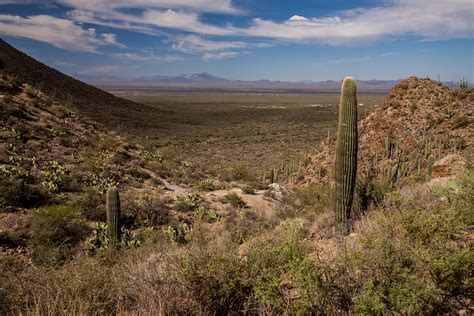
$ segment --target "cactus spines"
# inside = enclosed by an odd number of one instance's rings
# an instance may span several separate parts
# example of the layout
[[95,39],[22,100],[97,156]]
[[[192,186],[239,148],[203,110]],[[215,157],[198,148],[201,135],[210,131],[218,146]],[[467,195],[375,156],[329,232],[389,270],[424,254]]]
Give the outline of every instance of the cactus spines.
[[339,113],[339,119],[337,135],[336,152],[335,181],[335,210],[337,222],[346,222],[351,217],[351,210],[356,179],[358,142],[357,121],[357,112],[356,81],[351,77],[346,77],[342,84]]
[[120,220],[121,213],[119,193],[116,187],[111,187],[107,190],[106,197],[106,201],[107,223],[107,232],[109,240],[112,246],[116,247],[120,240],[121,227]]

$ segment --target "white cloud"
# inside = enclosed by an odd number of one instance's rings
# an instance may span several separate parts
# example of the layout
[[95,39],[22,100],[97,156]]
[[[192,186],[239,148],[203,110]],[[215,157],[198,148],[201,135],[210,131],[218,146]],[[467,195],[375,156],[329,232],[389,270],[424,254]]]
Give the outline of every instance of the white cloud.
[[214,41],[205,39],[199,36],[193,35],[189,35],[187,36],[182,36],[177,39],[177,43],[173,44],[171,48],[181,51],[189,53],[204,52],[216,51],[230,49],[246,48],[249,44],[244,42],[238,41]]
[[[67,15],[73,22],[95,24],[155,35],[161,35],[169,28],[203,35],[271,38],[280,41],[316,42],[332,45],[352,45],[387,38],[398,38],[406,36],[413,36],[425,40],[441,40],[474,37],[473,14],[472,0],[389,0],[377,1],[378,7],[362,8],[338,12],[330,16],[309,17],[295,14],[285,21],[277,21],[255,18],[249,28],[235,27],[230,24],[216,25],[201,20],[202,13],[207,12],[238,14],[242,12],[232,4],[232,0],[53,0],[37,0],[58,3],[72,9]],[[219,42],[207,40],[197,36],[193,37],[188,36],[178,40],[174,47],[179,50],[191,52],[207,52],[241,48],[245,45],[238,41]],[[97,36],[68,21],[73,32],[83,32],[74,36],[69,35],[69,30],[62,32],[61,37],[71,37],[83,39],[80,43],[86,51],[94,51],[100,42],[119,46],[111,35]],[[2,33],[24,33],[31,38],[39,32],[34,30],[35,26],[29,28],[25,20],[4,31],[6,22],[0,26]],[[57,38],[54,41],[58,47],[74,47],[79,46],[69,39],[61,40]],[[54,42],[50,37],[59,37],[52,32],[38,36],[49,42]],[[12,2],[8,0],[0,0],[4,2]]]
[[235,29],[229,26],[225,27],[214,26],[209,24],[200,22],[199,19],[199,14],[181,11],[175,11],[171,9],[168,9],[163,11],[159,10],[146,10],[141,17],[132,17],[129,15],[122,17],[128,19],[128,22],[136,22],[161,27],[171,28],[200,33],[204,34],[221,35],[232,35],[235,31]]
[[[26,38],[48,43],[59,48],[76,51],[91,52],[98,53],[97,48],[102,45],[112,44],[119,45],[114,37],[110,34],[101,34],[98,36],[94,28],[84,29],[68,20],[45,15],[30,16],[25,18],[19,16],[7,15],[0,15],[0,34]],[[114,42],[110,42],[112,37]]]
[[104,42],[121,48],[125,48],[126,46],[117,42],[117,35],[112,33],[103,33],[99,35],[102,38]]
[[389,5],[379,7],[358,9],[340,12],[337,16],[318,18],[311,18],[295,15],[285,22],[275,22],[270,20],[254,19],[253,25],[243,33],[252,36],[268,37],[293,41],[313,41],[336,45],[357,43],[363,41],[370,41],[385,37],[397,37],[407,35],[415,35],[427,40],[438,40],[460,38],[470,38],[474,37],[472,0],[392,0]]
[[[231,25],[218,26],[202,22],[199,13],[211,10],[208,6],[212,1],[204,0],[196,1],[172,0],[144,1],[136,1],[130,4],[124,1],[98,0],[68,0],[69,5],[77,10],[69,14],[74,20],[135,30],[150,34],[161,28],[170,28],[200,34],[223,36],[247,36],[273,38],[279,40],[317,42],[333,45],[355,44],[390,37],[402,37],[408,35],[413,35],[426,40],[438,40],[458,38],[470,38],[474,36],[472,0],[386,0],[380,7],[362,8],[339,12],[333,16],[317,17],[309,17],[294,15],[287,20],[281,22],[256,18],[249,28],[238,28]],[[197,46],[190,48],[205,51],[205,47],[212,44],[178,42],[176,47]],[[216,7],[227,8],[233,8],[230,1],[216,1]],[[138,14],[123,13],[119,8],[132,8],[143,10]],[[90,2],[95,1],[95,6]]]
[[141,55],[134,53],[120,53],[114,55],[118,57],[127,60],[131,61],[158,62],[172,62],[185,60],[183,57],[170,55],[158,56],[153,54],[145,55]]
[[161,9],[183,9],[196,12],[210,12],[236,14],[242,12],[231,4],[231,0],[132,0],[134,1],[126,0],[57,0],[57,2],[71,8],[86,10],[107,11],[123,8]]
[[215,60],[226,59],[235,57],[240,54],[237,52],[232,52],[228,51],[230,52],[209,53],[205,53],[202,57],[202,59],[206,61]]
[[294,16],[290,17],[289,21],[308,21],[308,19],[302,16],[296,15],[292,15]]
[[125,14],[121,12],[112,10],[106,11],[97,11],[77,10],[68,11],[68,16],[75,22],[89,23],[123,29],[141,31],[147,34],[156,34],[156,28],[166,28],[177,29],[197,33],[215,35],[232,35],[236,33],[238,29],[231,26],[222,27],[200,22],[199,15],[195,12],[177,11],[171,9],[161,10],[144,10],[140,15],[132,14]]

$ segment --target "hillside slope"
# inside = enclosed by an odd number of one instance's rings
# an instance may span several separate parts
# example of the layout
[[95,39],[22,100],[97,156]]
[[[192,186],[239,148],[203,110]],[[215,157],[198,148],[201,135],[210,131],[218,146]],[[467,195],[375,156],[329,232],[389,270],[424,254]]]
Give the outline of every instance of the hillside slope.
[[[435,161],[451,153],[461,153],[471,161],[474,154],[473,149],[474,121],[474,94],[473,89],[466,87],[451,89],[431,80],[413,77],[404,80],[390,90],[386,104],[378,108],[367,117],[359,121],[359,134],[358,175],[359,179],[369,173],[389,178],[395,181],[409,175],[415,178],[423,179],[431,173],[432,166]],[[333,163],[335,155],[335,135],[330,135],[310,158],[300,175],[299,182],[304,183],[321,182],[326,183],[333,178]]]
[[159,121],[159,114],[156,109],[127,100],[119,98],[109,93],[70,77],[34,59],[13,47],[0,38],[0,59],[6,72],[12,74],[20,81],[28,84],[44,93],[54,99],[67,104],[71,104],[83,114],[101,123],[114,130],[122,130],[124,125],[133,130],[133,126],[139,123],[145,116],[152,121]]
[[[205,314],[216,315],[249,313],[274,314],[399,314],[472,313],[472,214],[473,178],[461,177],[454,182],[454,191],[427,192],[414,199],[388,199],[387,207],[373,209],[363,218],[354,222],[354,231],[346,237],[335,234],[333,214],[329,209],[324,189],[301,190],[295,195],[276,184],[269,185],[267,191],[257,191],[253,188],[219,188],[209,179],[203,182],[204,191],[168,185],[162,178],[182,167],[151,147],[146,147],[141,138],[136,141],[111,132],[77,114],[66,104],[53,100],[30,85],[20,83],[9,75],[0,74],[0,192],[0,314],[7,315],[48,313],[58,315],[163,314]],[[109,251],[105,235],[103,190],[119,181],[124,231],[120,251]],[[463,137],[470,131],[464,126],[455,129],[458,137]],[[378,129],[372,125],[363,132],[368,135]],[[445,140],[443,130],[434,128],[438,136]],[[366,148],[370,143],[363,137]]]

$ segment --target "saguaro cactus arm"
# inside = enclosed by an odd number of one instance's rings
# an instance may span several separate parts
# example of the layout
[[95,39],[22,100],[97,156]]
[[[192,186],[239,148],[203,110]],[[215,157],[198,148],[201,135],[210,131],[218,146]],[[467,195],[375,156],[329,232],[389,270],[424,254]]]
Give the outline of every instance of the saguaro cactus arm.
[[357,121],[357,111],[356,82],[352,77],[346,77],[342,84],[340,103],[336,150],[335,183],[335,205],[336,221],[343,222],[351,218],[351,210],[356,179],[358,142]]

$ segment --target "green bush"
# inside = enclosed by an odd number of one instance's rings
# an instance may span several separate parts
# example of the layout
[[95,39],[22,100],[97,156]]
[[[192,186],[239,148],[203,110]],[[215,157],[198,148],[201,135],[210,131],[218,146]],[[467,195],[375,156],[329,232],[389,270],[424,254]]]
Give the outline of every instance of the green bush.
[[84,176],[82,180],[87,187],[90,187],[95,189],[101,195],[105,193],[109,187],[116,186],[118,186],[118,180],[119,176],[115,173],[105,175],[101,176],[97,174],[89,174],[85,176]]
[[116,164],[123,164],[130,160],[131,158],[130,154],[125,150],[120,150],[113,154],[113,159],[112,161]]
[[238,195],[234,192],[230,193],[228,193],[224,198],[225,202],[231,203],[230,204],[230,205],[236,208],[245,208],[247,205],[245,201]]
[[447,192],[453,202],[434,208],[428,208],[424,205],[413,202],[396,213],[381,212],[372,216],[370,223],[361,232],[361,248],[352,252],[352,271],[359,271],[361,278],[361,287],[354,296],[355,310],[359,313],[375,314],[393,312],[412,314],[429,313],[452,310],[459,302],[466,302],[472,292],[472,271],[474,255],[469,246],[457,238],[468,223],[467,218],[472,218],[472,183],[454,194]]
[[55,161],[50,161],[46,162],[42,169],[43,177],[43,181],[42,183],[46,189],[50,192],[55,193],[59,191],[64,188],[64,177],[66,173],[65,169],[59,162]]
[[105,203],[104,196],[100,194],[96,191],[88,187],[83,193],[75,196],[74,202],[81,211],[82,215],[87,219],[93,221],[106,221],[106,215],[104,203]]
[[197,194],[189,193],[184,193],[186,194],[178,195],[176,198],[176,202],[177,202],[175,206],[176,210],[183,212],[193,212],[197,210],[201,204],[203,200],[201,196]]
[[170,207],[161,199],[151,195],[143,195],[138,199],[130,202],[123,205],[123,216],[130,218],[134,225],[145,227],[157,227],[164,224],[168,222]]
[[189,242],[191,238],[192,228],[191,226],[186,223],[177,223],[167,226],[164,230],[165,235],[171,240],[171,241],[183,244]]
[[32,185],[23,180],[16,180],[0,179],[0,206],[12,206],[28,208],[36,207],[47,203],[49,198],[47,192],[43,189],[37,185]]
[[[107,233],[107,224],[105,223],[99,222],[92,232],[90,236],[85,240],[84,245],[85,248],[90,255],[94,255],[106,250],[109,245],[109,239]],[[136,247],[140,245],[140,243],[133,233],[125,228],[121,226],[120,243],[120,247]]]
[[247,167],[243,165],[236,165],[238,166],[234,166],[231,171],[231,176],[232,180],[241,181],[249,181],[253,179],[253,177]]
[[322,212],[330,206],[330,189],[327,185],[311,184],[308,185],[297,190],[297,196],[304,210],[311,212],[320,213]]
[[199,190],[202,191],[213,191],[217,189],[217,186],[214,180],[210,179],[206,179],[199,182]]
[[80,241],[84,240],[89,233],[90,229],[80,218],[80,212],[77,208],[60,205],[45,207],[38,210],[33,213],[31,229],[31,244],[33,251],[33,260],[38,263],[42,264],[53,265],[61,264],[72,257],[76,251],[76,247]]
[[152,177],[147,173],[147,172],[142,169],[138,167],[130,167],[125,169],[126,174],[132,179],[137,182],[141,183],[150,178]]
[[242,191],[246,194],[255,195],[256,193],[256,191],[259,187],[257,183],[251,183],[243,187]]

